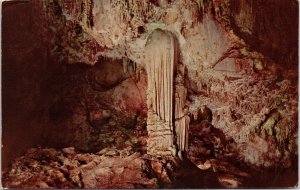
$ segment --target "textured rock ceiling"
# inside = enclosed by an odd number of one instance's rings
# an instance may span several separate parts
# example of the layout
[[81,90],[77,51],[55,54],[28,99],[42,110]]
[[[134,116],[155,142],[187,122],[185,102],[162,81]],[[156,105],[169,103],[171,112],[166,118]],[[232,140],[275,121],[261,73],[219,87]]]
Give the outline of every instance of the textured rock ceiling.
[[[96,1],[92,3],[91,1],[84,1],[82,10],[77,10],[82,1],[58,1],[57,6],[61,7],[62,13],[65,16],[61,18],[61,23],[54,24],[79,24],[84,32],[85,37],[95,40],[100,49],[95,51],[91,57],[82,56],[80,60],[89,64],[94,64],[97,60],[98,56],[110,57],[116,59],[127,57],[139,65],[143,65],[144,51],[146,42],[148,37],[154,29],[159,28],[171,31],[178,39],[180,46],[182,57],[182,62],[187,65],[192,69],[196,69],[200,67],[208,68],[213,66],[223,55],[235,46],[243,44],[231,31],[226,32],[225,28],[222,28],[220,24],[213,19],[213,15],[208,14],[202,15],[197,3],[193,1],[175,1],[164,7],[160,7],[148,1]],[[70,43],[70,49],[66,50],[72,54],[74,50]],[[78,60],[69,59],[70,62],[78,62]],[[68,33],[73,32],[71,27]],[[82,53],[76,49],[76,53]]]

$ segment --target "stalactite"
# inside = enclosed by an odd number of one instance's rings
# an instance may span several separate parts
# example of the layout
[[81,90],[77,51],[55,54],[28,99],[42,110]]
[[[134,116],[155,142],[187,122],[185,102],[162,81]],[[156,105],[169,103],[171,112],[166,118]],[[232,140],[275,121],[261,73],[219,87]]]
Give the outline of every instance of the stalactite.
[[172,109],[173,111],[173,88],[174,68],[176,64],[176,45],[174,37],[171,33],[157,29],[151,35],[147,42],[145,52],[145,61],[148,79],[147,101],[148,111],[147,128],[149,136],[148,141],[148,153],[156,155],[159,154],[161,155],[174,153],[174,147],[173,116]]
[[125,56],[124,58],[123,56],[122,68],[123,66],[123,72],[127,74],[127,73],[131,73],[130,74],[135,72],[137,67],[136,63],[132,61]]
[[122,61],[123,71],[125,73],[129,72],[128,71],[129,59],[127,57],[123,57],[123,63]]
[[199,10],[202,11],[203,14],[205,10],[204,1],[205,0],[198,0],[195,2],[197,2]]
[[93,1],[91,0],[84,0],[82,3],[82,24],[87,27],[85,28],[89,28],[93,27],[93,18],[92,13]]

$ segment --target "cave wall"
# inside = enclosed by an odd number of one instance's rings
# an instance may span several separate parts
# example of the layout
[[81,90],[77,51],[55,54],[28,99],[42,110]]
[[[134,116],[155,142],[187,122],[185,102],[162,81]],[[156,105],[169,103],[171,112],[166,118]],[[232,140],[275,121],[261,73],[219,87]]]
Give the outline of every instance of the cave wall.
[[41,143],[41,137],[44,126],[45,128],[46,111],[44,98],[42,94],[48,94],[41,89],[41,84],[47,68],[48,59],[47,52],[47,46],[44,42],[43,32],[41,29],[44,24],[41,13],[42,7],[33,2],[25,1],[7,1],[2,3],[2,76],[2,166],[5,167],[16,157],[21,155],[29,148]]
[[286,68],[290,68],[297,69],[298,59],[297,53],[298,45],[297,39],[298,35],[298,13],[299,9],[297,1],[291,1],[287,2],[282,0],[272,1],[271,0],[265,1],[260,1],[242,0],[231,4],[231,8],[233,17],[232,22],[234,29],[246,42],[254,48],[272,58],[276,62]]
[[146,141],[145,137],[146,121],[146,88],[147,84],[145,72],[141,70],[134,72],[131,66],[124,73],[123,60],[100,59],[94,66],[83,64],[70,65],[66,64],[58,64],[56,68],[50,72],[43,86],[47,86],[48,93],[54,95],[49,99],[50,105],[48,111],[49,117],[48,119],[50,128],[45,129],[45,137],[46,141],[45,146],[64,147],[74,146],[77,150],[85,152],[97,152],[105,148],[116,148],[120,150],[126,148],[144,148]]

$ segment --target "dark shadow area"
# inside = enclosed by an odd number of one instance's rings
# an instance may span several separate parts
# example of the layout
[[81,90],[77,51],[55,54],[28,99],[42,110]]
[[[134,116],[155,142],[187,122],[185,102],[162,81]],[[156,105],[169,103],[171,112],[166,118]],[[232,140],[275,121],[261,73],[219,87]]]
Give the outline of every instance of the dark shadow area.
[[36,10],[40,7],[36,7],[34,3],[26,1],[6,1],[2,2],[2,94],[2,167],[6,167],[10,161],[24,153],[26,149],[34,146],[41,141],[41,133],[43,129],[44,117],[45,111],[43,98],[43,94],[47,94],[47,91],[41,92],[40,85],[43,78],[48,60],[47,53],[47,46],[43,43],[40,32],[44,23]]

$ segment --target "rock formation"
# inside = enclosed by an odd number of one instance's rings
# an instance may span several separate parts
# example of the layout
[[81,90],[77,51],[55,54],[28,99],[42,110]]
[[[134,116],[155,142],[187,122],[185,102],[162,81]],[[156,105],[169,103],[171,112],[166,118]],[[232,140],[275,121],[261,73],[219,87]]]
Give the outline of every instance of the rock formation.
[[[187,90],[184,86],[185,69],[184,65],[178,63],[178,59],[179,53],[177,49],[177,42],[172,33],[160,29],[156,29],[149,38],[146,45],[145,54],[145,62],[148,78],[147,101],[148,111],[147,122],[148,136],[149,134],[148,145],[148,153],[156,155],[164,155],[173,154],[175,157],[175,146],[176,144],[180,155],[182,151],[187,151],[188,145],[188,134],[189,116],[187,116],[188,108],[186,108],[185,103],[187,95]],[[177,139],[175,143],[174,139]]]
[[[101,1],[83,0],[70,1],[66,0],[45,0],[40,11],[43,15],[46,23],[45,34],[48,44],[49,54],[59,65],[81,63],[92,65],[101,63],[103,58],[107,59],[122,60],[124,71],[131,75],[148,67],[145,57],[149,57],[146,42],[150,35],[158,28],[171,33],[177,39],[180,52],[180,63],[185,66],[187,71],[185,79],[189,81],[185,86],[187,87],[190,113],[196,113],[200,107],[207,106],[212,112],[212,124],[217,128],[223,131],[227,138],[233,138],[239,149],[240,157],[249,164],[271,166],[277,165],[284,160],[289,160],[296,151],[297,143],[297,85],[294,81],[297,77],[297,42],[297,19],[298,11],[296,2],[292,1],[288,3],[282,0],[266,2],[262,0],[254,1],[200,1],[196,0],[186,1],[182,0],[170,1],[162,0],[158,1],[148,0],[139,1],[105,0]],[[145,100],[142,95],[147,87],[146,82],[140,85],[132,92],[139,101],[132,103],[130,92],[125,90],[127,85],[134,86],[137,76],[130,79],[114,81],[114,85],[97,84],[97,90],[105,91],[117,86],[111,100],[118,111],[130,111],[134,110],[140,112]],[[262,126],[267,120],[272,110],[277,110],[281,117],[274,125]],[[274,145],[275,149],[270,146],[262,150],[255,144],[260,141]],[[176,108],[175,97],[176,89],[181,89],[174,84],[172,109]],[[77,134],[84,134],[79,130],[89,131],[89,127],[74,127]],[[168,113],[157,108],[159,119],[166,119],[162,112]],[[268,152],[272,152],[273,161],[266,161]],[[80,142],[88,137],[79,135],[75,140]],[[249,154],[254,148],[256,157]],[[172,133],[172,127],[168,126],[168,134]],[[175,121],[175,110],[170,121]],[[175,137],[176,130],[175,123],[173,123]],[[278,22],[284,27],[276,27]],[[268,22],[274,18],[277,22]],[[173,74],[174,82],[177,74]],[[262,130],[270,131],[265,134]],[[177,96],[184,96],[183,89],[182,94]],[[168,137],[171,145],[172,140]],[[118,93],[121,89],[122,95]],[[172,141],[177,142],[178,138]]]
[[[4,180],[7,187],[151,187],[168,187],[171,183],[176,188],[203,187],[217,187],[213,184],[225,187],[252,187],[260,182],[258,187],[272,187],[273,178],[281,188],[297,184],[298,129],[298,4],[296,0],[108,0],[30,0],[5,2],[3,8],[3,102],[3,162],[9,173]],[[80,157],[85,152],[84,159],[61,157],[63,153],[49,150],[45,147],[61,148],[74,146]],[[21,156],[29,147],[44,147],[21,157],[16,161],[12,159]],[[252,175],[231,171],[234,165],[241,171],[247,170]],[[272,179],[268,184],[264,179]],[[13,167],[7,167],[11,161]],[[132,178],[137,178],[137,185]],[[259,179],[261,173],[265,178]],[[106,155],[100,158],[97,154]],[[100,178],[106,181],[97,182]],[[68,154],[73,154],[71,148]]]
[[152,171],[146,161],[137,153],[133,154],[129,152],[127,156],[119,156],[119,151],[114,155],[97,153],[96,155],[76,153],[72,147],[69,147],[62,150],[34,148],[28,150],[25,157],[18,158],[18,161],[13,164],[13,170],[4,173],[4,177],[5,181],[3,185],[6,187],[17,188],[75,188],[103,188],[107,189],[112,188],[158,188],[158,179],[151,176],[150,172]]
[[177,63],[176,45],[174,37],[170,32],[157,29],[151,35],[147,42],[146,47],[145,61],[148,79],[147,100],[148,113],[147,118],[147,128],[149,137],[147,146],[149,154],[159,155],[172,154],[172,149],[174,149],[174,143],[173,102],[174,69]]
[[187,151],[188,149],[188,135],[190,118],[188,115],[188,107],[186,106],[187,90],[184,85],[185,68],[184,66],[180,64],[177,68],[175,91],[175,128],[177,143],[178,148],[179,152],[179,157],[181,157],[182,151]]

